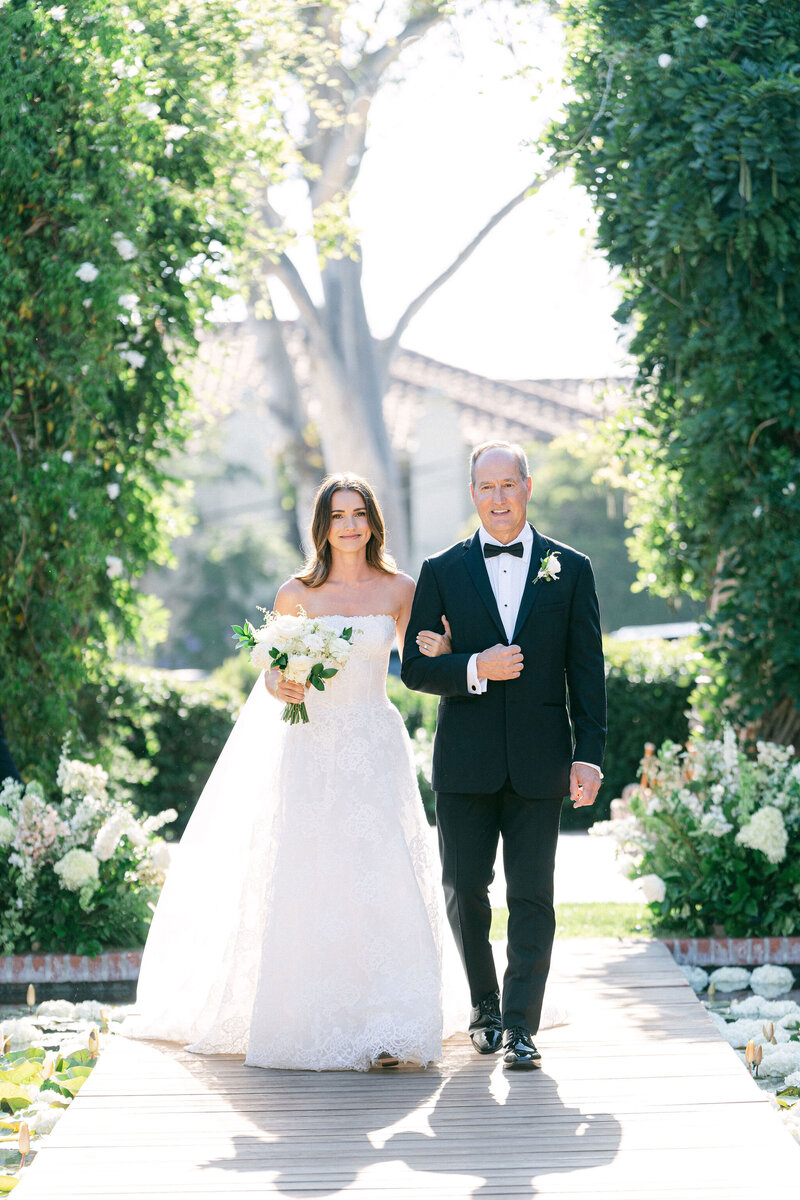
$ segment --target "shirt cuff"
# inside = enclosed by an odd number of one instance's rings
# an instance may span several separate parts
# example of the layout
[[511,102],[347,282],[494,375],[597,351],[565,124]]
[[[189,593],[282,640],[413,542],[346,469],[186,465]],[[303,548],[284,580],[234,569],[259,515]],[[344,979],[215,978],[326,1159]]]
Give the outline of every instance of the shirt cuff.
[[488,683],[486,679],[481,680],[478,676],[477,667],[477,653],[471,656],[467,665],[467,687],[470,694],[479,695],[486,692]]
[[601,781],[601,783],[604,777],[603,773],[601,769],[597,764],[586,762],[582,760],[575,760],[575,763],[572,765],[584,765],[590,767],[596,771],[597,771]]

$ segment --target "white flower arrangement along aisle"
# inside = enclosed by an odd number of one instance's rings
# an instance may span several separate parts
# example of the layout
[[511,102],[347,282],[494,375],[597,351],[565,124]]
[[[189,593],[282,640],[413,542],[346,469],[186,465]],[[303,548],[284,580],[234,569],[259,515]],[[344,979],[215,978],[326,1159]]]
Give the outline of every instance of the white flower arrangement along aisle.
[[669,741],[641,762],[641,785],[631,801],[631,815],[620,820],[596,823],[589,831],[595,835],[609,833],[616,839],[621,870],[641,883],[656,918],[662,925],[684,930],[688,936],[707,936],[722,926],[727,937],[780,937],[795,934],[800,901],[800,766],[793,747],[758,741],[753,757],[742,752],[733,729],[727,727],[721,740],[694,735],[685,748]]
[[56,779],[61,798],[50,803],[41,784],[33,780],[26,785],[7,778],[0,789],[0,954],[65,952],[73,954],[96,954],[108,946],[143,946],[154,906],[169,863],[169,846],[155,834],[179,815],[174,808],[139,820],[131,806],[112,798],[105,769],[70,757],[62,751]]
[[[785,966],[766,964],[752,970],[741,967],[722,967],[710,973],[697,966],[682,966],[681,971],[698,994],[708,989],[706,1004],[710,1016],[722,1036],[733,1047],[756,1081],[772,1095],[773,1102],[794,1137],[800,1142],[800,1005],[786,996],[797,986],[792,969]],[[720,1002],[717,995],[744,991],[749,988],[753,994],[743,998]]]

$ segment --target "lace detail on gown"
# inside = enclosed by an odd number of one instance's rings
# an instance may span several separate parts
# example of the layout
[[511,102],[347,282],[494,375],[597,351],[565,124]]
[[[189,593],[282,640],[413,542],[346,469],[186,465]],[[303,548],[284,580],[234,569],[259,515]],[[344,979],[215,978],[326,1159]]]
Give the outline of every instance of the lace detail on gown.
[[127,1023],[130,1035],[189,1041],[197,1053],[245,1053],[249,1065],[294,1068],[365,1070],[381,1051],[424,1064],[441,1056],[442,1020],[441,971],[442,908],[434,850],[418,794],[411,746],[400,715],[385,695],[386,666],[395,631],[393,617],[327,617],[335,628],[354,625],[354,648],[345,670],[321,693],[310,691],[307,702],[310,724],[290,727],[277,720],[278,707],[258,681],[191,820],[159,903],[143,960],[138,999],[141,1016]]

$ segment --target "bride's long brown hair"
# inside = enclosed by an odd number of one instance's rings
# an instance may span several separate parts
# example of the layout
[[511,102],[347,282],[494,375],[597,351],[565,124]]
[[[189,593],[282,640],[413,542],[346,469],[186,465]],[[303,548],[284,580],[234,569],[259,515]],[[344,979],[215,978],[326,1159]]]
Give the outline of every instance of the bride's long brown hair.
[[309,555],[303,571],[294,577],[310,588],[322,587],[330,574],[332,558],[329,536],[332,520],[332,497],[336,491],[354,491],[362,497],[372,535],[366,546],[366,560],[368,565],[386,574],[394,574],[398,571],[395,562],[385,549],[385,526],[381,510],[370,484],[359,476],[348,474],[334,474],[326,477],[320,485],[315,497],[311,526],[313,550]]

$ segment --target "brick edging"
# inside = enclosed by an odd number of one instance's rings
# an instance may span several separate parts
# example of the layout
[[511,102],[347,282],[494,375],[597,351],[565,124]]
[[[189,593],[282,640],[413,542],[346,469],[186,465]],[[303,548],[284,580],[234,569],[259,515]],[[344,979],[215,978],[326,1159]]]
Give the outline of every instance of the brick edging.
[[790,965],[800,965],[800,937],[785,937],[781,938],[707,938],[685,939],[659,939],[672,953],[677,963],[701,966],[755,966],[768,963]]
[[105,952],[95,957],[59,954],[40,954],[0,956],[0,984],[38,984],[68,982],[93,982],[134,981],[138,979],[142,955],[141,949],[127,951]]

